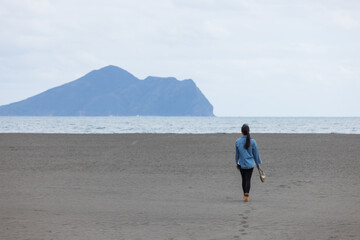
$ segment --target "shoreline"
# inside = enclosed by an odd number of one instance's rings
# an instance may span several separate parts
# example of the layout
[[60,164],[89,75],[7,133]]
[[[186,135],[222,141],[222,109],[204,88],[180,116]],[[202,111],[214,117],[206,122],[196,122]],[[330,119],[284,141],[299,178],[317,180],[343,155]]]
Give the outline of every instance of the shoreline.
[[[209,135],[234,135],[238,134],[241,135],[241,132],[237,133],[225,133],[227,132],[220,133],[222,132],[216,133],[46,133],[24,132],[10,132],[8,133],[0,132],[0,135],[13,134],[20,134],[49,135],[106,135],[158,135]],[[333,132],[331,133],[249,133],[252,135],[346,135],[344,136],[351,135],[360,135],[360,133],[337,133]]]

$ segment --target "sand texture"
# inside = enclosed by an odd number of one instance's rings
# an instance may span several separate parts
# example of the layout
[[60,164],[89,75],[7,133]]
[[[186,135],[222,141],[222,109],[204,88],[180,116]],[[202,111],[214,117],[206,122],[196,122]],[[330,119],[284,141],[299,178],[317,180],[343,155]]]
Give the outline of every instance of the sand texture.
[[8,240],[17,239],[45,240],[56,239],[102,240],[113,239],[298,239],[360,239],[360,135],[320,134],[253,134],[259,147],[267,179],[265,183],[260,182],[257,172],[253,175],[249,203],[242,202],[241,177],[235,166],[234,155],[234,143],[239,135],[229,134],[191,135],[159,134],[70,135],[61,134],[0,134],[0,239]]

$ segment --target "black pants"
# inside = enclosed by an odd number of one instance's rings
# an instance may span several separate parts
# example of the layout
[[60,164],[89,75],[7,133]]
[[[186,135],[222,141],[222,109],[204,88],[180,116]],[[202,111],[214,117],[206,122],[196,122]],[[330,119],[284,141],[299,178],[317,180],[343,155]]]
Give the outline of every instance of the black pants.
[[247,196],[250,191],[250,186],[251,178],[253,170],[253,168],[249,169],[245,169],[239,168],[240,170],[241,175],[242,179],[242,186],[244,194],[244,196],[246,192],[247,194]]

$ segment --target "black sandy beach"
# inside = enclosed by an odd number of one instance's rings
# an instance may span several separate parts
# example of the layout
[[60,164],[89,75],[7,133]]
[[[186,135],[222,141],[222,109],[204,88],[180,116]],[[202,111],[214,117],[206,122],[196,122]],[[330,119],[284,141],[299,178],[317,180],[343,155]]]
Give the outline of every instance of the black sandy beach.
[[17,239],[91,239],[258,239],[360,239],[360,135],[322,134],[253,134],[259,147],[267,180],[262,184],[254,170],[249,203],[243,203],[239,173],[235,167],[234,144],[239,135],[231,134],[181,135],[171,134],[130,134],[96,135],[46,134],[0,134],[0,239],[8,240]]

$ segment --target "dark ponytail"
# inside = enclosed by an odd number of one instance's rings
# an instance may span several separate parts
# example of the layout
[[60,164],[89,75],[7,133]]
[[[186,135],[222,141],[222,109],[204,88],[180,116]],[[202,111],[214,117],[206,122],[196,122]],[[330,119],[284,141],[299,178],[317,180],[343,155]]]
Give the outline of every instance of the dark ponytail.
[[241,131],[243,134],[244,135],[248,136],[246,137],[246,141],[244,145],[244,148],[247,150],[250,146],[250,130],[248,125],[246,124],[244,124],[241,129]]

